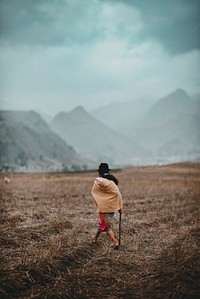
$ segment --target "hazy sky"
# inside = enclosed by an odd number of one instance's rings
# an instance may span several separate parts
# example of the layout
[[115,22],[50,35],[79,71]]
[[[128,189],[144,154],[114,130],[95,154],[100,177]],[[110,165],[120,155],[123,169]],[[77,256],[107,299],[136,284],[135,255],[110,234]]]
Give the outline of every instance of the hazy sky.
[[132,101],[145,98],[153,98],[157,99],[179,88],[183,88],[191,95],[200,93],[200,0],[195,0],[33,0],[0,0],[0,7],[1,32],[0,39],[0,109],[37,109],[53,115],[62,110],[68,111],[80,104],[89,110],[114,101]]

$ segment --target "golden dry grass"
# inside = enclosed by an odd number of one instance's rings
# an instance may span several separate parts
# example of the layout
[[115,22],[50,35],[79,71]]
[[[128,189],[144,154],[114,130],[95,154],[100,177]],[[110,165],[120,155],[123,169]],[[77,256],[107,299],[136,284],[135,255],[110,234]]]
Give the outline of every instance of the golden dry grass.
[[[119,180],[119,187],[123,196],[124,204],[122,219],[122,244],[119,251],[113,251],[108,236],[101,234],[98,245],[91,245],[91,239],[96,230],[98,215],[90,192],[96,173],[70,174],[14,174],[11,184],[5,184],[1,174],[0,181],[0,227],[1,231],[0,240],[0,298],[134,298],[138,299],[171,298],[195,299],[200,298],[200,262],[199,255],[200,235],[198,213],[200,194],[200,165],[191,163],[159,167],[148,167],[130,168],[114,173]],[[118,235],[118,216],[116,213],[114,221],[114,232]]]

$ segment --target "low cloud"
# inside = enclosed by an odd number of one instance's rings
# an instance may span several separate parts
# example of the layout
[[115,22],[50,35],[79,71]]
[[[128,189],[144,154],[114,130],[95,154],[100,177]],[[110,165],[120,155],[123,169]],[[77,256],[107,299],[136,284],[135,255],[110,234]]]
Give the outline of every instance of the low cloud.
[[[199,29],[199,23],[196,19],[197,10],[199,6],[197,1],[152,1],[113,1],[109,0],[103,1],[95,0],[87,1],[73,0],[43,1],[15,0],[2,0],[0,5],[2,27],[0,42],[1,50],[0,54],[1,78],[0,107],[39,108],[53,114],[63,110],[67,111],[78,105],[84,105],[88,110],[113,101],[130,101],[145,97],[158,98],[177,88],[183,88],[191,94],[200,93],[199,86],[200,73],[199,69],[200,53],[196,33]],[[188,42],[191,35],[192,42]],[[179,31],[185,34],[180,35]]]
[[121,3],[125,4],[139,11],[143,25],[138,36],[138,40],[150,40],[154,39],[161,43],[163,46],[170,54],[175,55],[188,52],[194,50],[200,49],[200,0],[167,0],[169,1],[161,0],[150,0],[146,1],[132,0],[103,0],[103,2],[116,4]]

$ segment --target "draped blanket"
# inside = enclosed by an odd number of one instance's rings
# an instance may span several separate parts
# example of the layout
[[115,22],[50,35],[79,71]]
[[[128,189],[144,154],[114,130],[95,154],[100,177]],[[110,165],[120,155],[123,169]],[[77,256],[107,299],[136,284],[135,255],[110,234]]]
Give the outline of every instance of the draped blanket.
[[104,212],[102,213],[109,212],[113,212],[117,211],[122,208],[122,197],[120,192],[117,186],[114,182],[107,179],[99,177],[95,179],[94,184],[92,188],[91,193],[97,205],[99,213],[100,212]]

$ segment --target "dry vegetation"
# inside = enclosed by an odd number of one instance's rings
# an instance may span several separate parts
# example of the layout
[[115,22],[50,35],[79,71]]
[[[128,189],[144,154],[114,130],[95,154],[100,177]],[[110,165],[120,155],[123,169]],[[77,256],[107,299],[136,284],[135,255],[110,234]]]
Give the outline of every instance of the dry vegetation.
[[[14,174],[11,184],[5,184],[2,174],[0,181],[0,226],[1,230],[0,241],[0,298],[134,298],[138,299],[171,298],[195,299],[200,298],[200,264],[199,253],[200,233],[198,219],[198,210],[200,195],[200,164],[179,164],[169,166],[157,167],[131,168],[114,173],[120,182],[119,186],[124,200],[124,212],[122,216],[122,245],[119,251],[114,251],[110,246],[110,242],[105,234],[100,236],[98,245],[91,245],[91,238],[96,230],[98,216],[90,192],[96,173],[71,174],[47,174],[43,176],[39,174]],[[118,234],[118,215],[115,215],[114,231]]]

